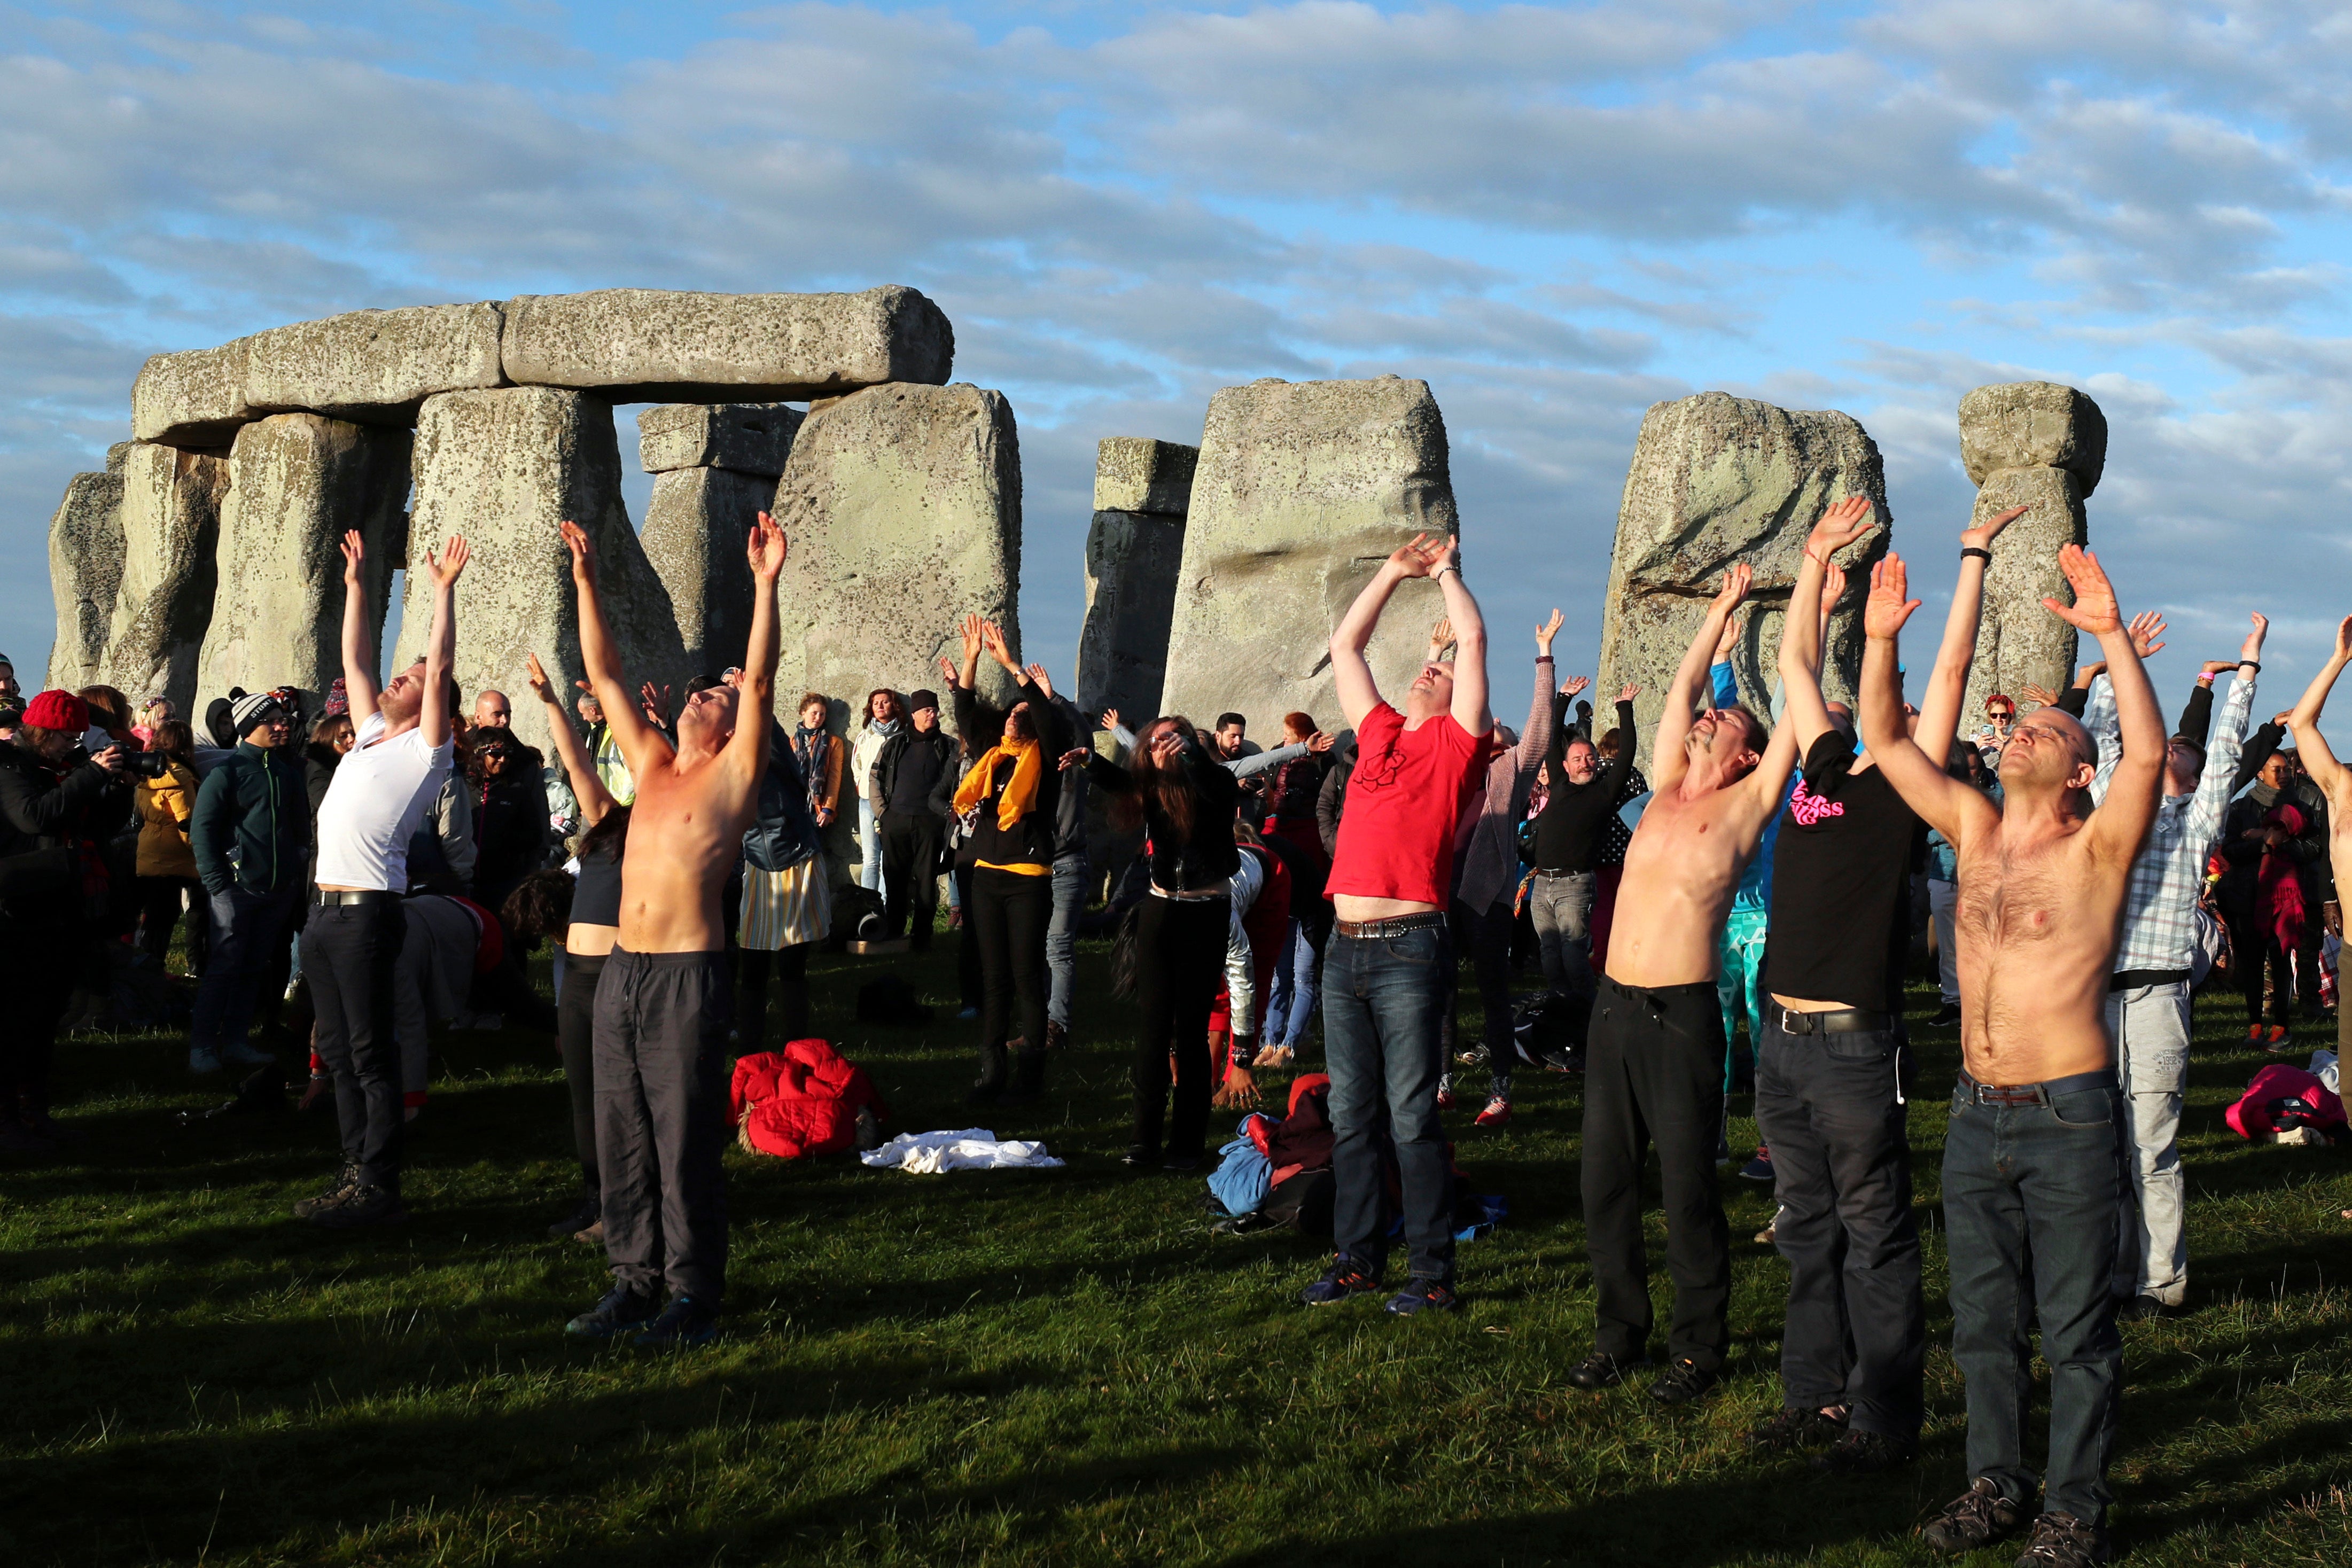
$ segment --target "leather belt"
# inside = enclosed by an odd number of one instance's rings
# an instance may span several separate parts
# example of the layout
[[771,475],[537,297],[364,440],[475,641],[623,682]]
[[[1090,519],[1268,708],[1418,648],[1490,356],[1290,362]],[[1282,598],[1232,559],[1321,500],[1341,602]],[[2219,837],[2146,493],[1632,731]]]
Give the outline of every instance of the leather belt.
[[2111,993],[2140,988],[2186,983],[2192,978],[2190,971],[2184,969],[2140,969],[2116,972],[2111,977],[2108,988]]
[[2032,1084],[1996,1087],[1977,1082],[1963,1070],[1959,1075],[1959,1086],[1966,1097],[1975,1103],[1996,1106],[2046,1105],[2053,1096],[2095,1088],[2116,1088],[2117,1081],[2114,1071],[2092,1071]]
[[1820,1034],[1892,1031],[1894,1018],[1885,1012],[1850,1009],[1812,1012],[1800,1012],[1776,1007],[1779,1025],[1784,1033],[1798,1037]]
[[317,892],[317,904],[325,906],[354,906],[395,897],[391,892],[381,890],[329,890],[321,889]]
[[1334,928],[1338,935],[1350,938],[1381,940],[1417,931],[1444,926],[1448,919],[1443,912],[1432,911],[1367,922],[1335,921]]

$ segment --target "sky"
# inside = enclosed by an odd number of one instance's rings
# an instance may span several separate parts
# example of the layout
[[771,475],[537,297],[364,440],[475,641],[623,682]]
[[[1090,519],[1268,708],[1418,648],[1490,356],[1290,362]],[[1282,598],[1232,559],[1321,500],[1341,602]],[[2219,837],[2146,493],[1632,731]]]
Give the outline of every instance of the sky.
[[2162,5],[2096,0],[1928,0],[1876,5],[1622,0],[1574,5],[806,4],[775,6],[341,4],[331,14],[158,3],[0,5],[0,645],[33,680],[52,636],[45,531],[68,479],[128,434],[129,388],[143,358],[339,310],[623,286],[751,291],[918,287],[956,324],[955,378],[1005,391],[1020,422],[1025,522],[1021,600],[1026,655],[1066,671],[1077,638],[1095,442],[1109,434],[1196,442],[1211,393],[1263,376],[1425,378],[1446,417],[1467,572],[1493,626],[1498,713],[1524,706],[1534,624],[1560,606],[1562,674],[1591,668],[1619,495],[1643,410],[1703,389],[1855,415],[1885,452],[1895,549],[1919,559],[1933,618],[1974,493],[1958,465],[1957,402],[1973,385],[2038,378],[2082,387],[2105,410],[2112,438],[2089,528],[2126,608],[2162,611],[2172,632],[2154,667],[2170,709],[2203,659],[2233,656],[2252,610],[2274,618],[2259,711],[2289,707],[2351,606],[2345,452],[2351,431],[2352,13],[2324,4]]

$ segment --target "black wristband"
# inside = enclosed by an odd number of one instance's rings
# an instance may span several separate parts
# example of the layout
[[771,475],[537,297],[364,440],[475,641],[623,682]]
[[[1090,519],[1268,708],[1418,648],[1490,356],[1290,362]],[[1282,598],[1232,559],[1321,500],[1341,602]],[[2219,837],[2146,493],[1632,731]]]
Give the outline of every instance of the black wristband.
[[2258,674],[2262,667],[2261,663],[2257,660],[2240,660],[2238,668],[2249,668]]
[[1961,552],[1962,559],[1972,557],[1979,558],[1990,563],[1993,558],[1990,550],[1980,547],[1964,547]]

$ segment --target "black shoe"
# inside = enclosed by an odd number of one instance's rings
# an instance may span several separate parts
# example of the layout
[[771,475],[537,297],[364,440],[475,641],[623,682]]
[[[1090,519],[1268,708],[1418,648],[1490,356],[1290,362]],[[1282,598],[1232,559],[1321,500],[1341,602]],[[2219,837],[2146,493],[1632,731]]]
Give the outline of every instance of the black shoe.
[[1318,1306],[1335,1304],[1360,1296],[1376,1293],[1381,1287],[1377,1274],[1364,1270],[1347,1254],[1341,1253],[1319,1279],[1306,1288],[1300,1298],[1304,1305]]
[[1949,1504],[1920,1529],[1921,1539],[1930,1550],[1946,1556],[1962,1555],[2014,1534],[2027,1523],[2023,1505],[2003,1496],[1990,1479],[1978,1478],[1968,1491]]
[[563,1332],[570,1337],[595,1340],[616,1338],[655,1317],[659,1306],[653,1292],[638,1292],[618,1282],[594,1307],[567,1322]]
[[1716,1385],[1718,1375],[1699,1368],[1692,1359],[1685,1357],[1671,1361],[1664,1371],[1650,1386],[1650,1396],[1663,1406],[1678,1406],[1694,1403],[1705,1397]]
[[1776,1451],[1800,1450],[1835,1443],[1848,1434],[1845,1421],[1813,1407],[1785,1409],[1748,1433],[1748,1443],[1752,1449]]
[[293,1217],[299,1219],[309,1219],[322,1209],[342,1203],[360,1184],[358,1164],[346,1161],[336,1179],[331,1186],[310,1198],[297,1201],[292,1207]]
[[312,1224],[328,1228],[354,1228],[404,1221],[408,1217],[396,1191],[383,1186],[363,1184],[355,1186],[338,1201],[320,1207],[308,1217]]
[[1650,1364],[1646,1356],[1636,1356],[1622,1361],[1597,1350],[1565,1374],[1567,1382],[1578,1389],[1593,1391],[1622,1383],[1631,1371]]
[[2046,1511],[2034,1519],[2026,1549],[2015,1561],[2016,1568],[2094,1568],[2109,1561],[2109,1542],[2105,1529],[2062,1511]]
[[718,1335],[715,1312],[689,1296],[677,1296],[644,1330],[634,1336],[632,1343],[639,1348],[657,1350],[698,1348],[710,1343]]
[[2143,1322],[2160,1319],[2172,1315],[2179,1310],[2152,1295],[2143,1294],[2116,1304],[2115,1314],[2117,1322]]
[[590,1195],[583,1198],[570,1214],[548,1227],[547,1235],[551,1239],[571,1239],[597,1222],[601,1217],[601,1199]]
[[1849,1431],[1826,1452],[1811,1461],[1814,1468],[1828,1474],[1848,1478],[1876,1476],[1896,1466],[1911,1462],[1918,1457],[1916,1440],[1894,1437],[1876,1432]]
[[1418,1277],[1409,1280],[1404,1288],[1385,1303],[1385,1311],[1391,1314],[1408,1317],[1424,1312],[1445,1312],[1458,1311],[1460,1304],[1458,1295],[1449,1282]]
[[1943,1004],[1928,1021],[1929,1027],[1945,1027],[1958,1024],[1961,1019],[1961,1010],[1958,1004]]
[[1142,1168],[1158,1165],[1161,1157],[1160,1151],[1154,1145],[1140,1144],[1132,1145],[1121,1159],[1121,1163],[1129,1167]]
[[1024,1105],[1034,1103],[1042,1096],[1046,1060],[1045,1051],[1023,1049],[1014,1056],[1013,1082],[999,1095],[999,1103],[1007,1105]]
[[1181,1155],[1171,1152],[1161,1162],[1161,1169],[1171,1172],[1187,1173],[1197,1171],[1202,1164],[1202,1156],[1196,1155]]

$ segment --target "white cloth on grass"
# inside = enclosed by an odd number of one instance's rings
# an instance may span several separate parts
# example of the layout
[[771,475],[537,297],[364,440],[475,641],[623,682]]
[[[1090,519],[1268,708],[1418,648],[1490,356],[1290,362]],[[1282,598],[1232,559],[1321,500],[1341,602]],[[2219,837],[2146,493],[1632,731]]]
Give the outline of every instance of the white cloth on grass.
[[1049,1155],[1042,1141],[999,1141],[990,1129],[970,1128],[901,1134],[859,1156],[866,1166],[878,1169],[898,1168],[915,1174],[935,1174],[961,1169],[1059,1168],[1066,1162]]

